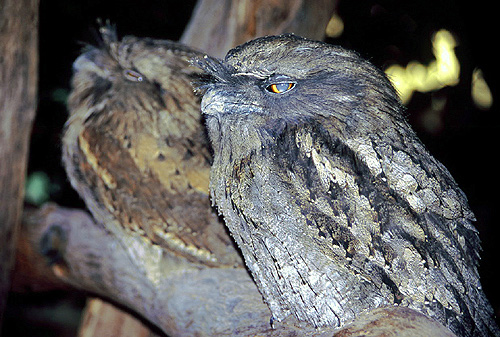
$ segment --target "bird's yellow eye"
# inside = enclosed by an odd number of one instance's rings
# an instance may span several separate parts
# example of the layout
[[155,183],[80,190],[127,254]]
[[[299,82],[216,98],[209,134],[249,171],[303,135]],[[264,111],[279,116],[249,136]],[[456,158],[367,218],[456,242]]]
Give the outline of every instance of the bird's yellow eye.
[[269,85],[269,86],[265,88],[270,92],[278,94],[282,94],[292,89],[295,85],[295,83],[291,82],[284,82],[280,83],[276,83]]

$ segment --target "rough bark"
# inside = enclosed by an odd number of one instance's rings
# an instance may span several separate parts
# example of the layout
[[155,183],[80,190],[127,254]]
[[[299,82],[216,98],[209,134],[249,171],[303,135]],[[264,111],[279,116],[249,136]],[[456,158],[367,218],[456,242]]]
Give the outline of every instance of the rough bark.
[[[200,267],[185,261],[172,261],[171,256],[163,256],[158,260],[164,272],[160,279],[152,280],[137,268],[138,261],[131,260],[126,248],[119,244],[114,237],[100,226],[96,225],[88,214],[80,210],[65,209],[49,203],[38,211],[28,216],[24,222],[23,235],[34,247],[40,247],[35,251],[39,256],[36,263],[44,263],[52,276],[76,288],[105,298],[126,308],[155,325],[168,336],[229,336],[233,335],[248,336],[259,334],[269,336],[291,336],[298,335],[321,336],[354,336],[361,331],[366,331],[366,336],[381,336],[390,332],[407,333],[403,336],[454,336],[448,330],[435,321],[407,308],[386,308],[362,315],[358,320],[338,331],[325,329],[317,330],[312,326],[299,323],[291,317],[284,321],[271,327],[269,310],[248,273],[242,268],[218,268]],[[152,250],[158,249],[148,244],[142,244],[143,249]]]
[[[59,208],[53,205],[48,205],[27,219],[23,236],[28,237],[32,247],[39,247],[40,261],[44,256],[54,275],[73,287],[104,297],[132,310],[158,327],[169,336],[204,335],[225,335],[265,333],[271,335],[276,335],[288,330],[299,332],[293,322],[288,325],[284,324],[272,330],[269,321],[271,316],[252,280],[244,268],[215,268],[201,267],[185,260],[175,259],[170,255],[164,255],[161,249],[138,238],[134,245],[150,254],[159,256],[158,262],[163,273],[160,278],[152,278],[137,267],[140,262],[132,259],[124,246],[119,243],[114,236],[95,223],[88,214],[82,211]],[[314,332],[314,328],[309,328],[310,332]]]
[[38,63],[37,48],[38,0],[4,0],[0,5],[0,240],[2,246],[0,250],[0,325],[3,311],[5,307],[7,292],[9,288],[11,272],[19,224],[21,218],[23,202],[23,192],[30,133],[36,105],[37,63]]

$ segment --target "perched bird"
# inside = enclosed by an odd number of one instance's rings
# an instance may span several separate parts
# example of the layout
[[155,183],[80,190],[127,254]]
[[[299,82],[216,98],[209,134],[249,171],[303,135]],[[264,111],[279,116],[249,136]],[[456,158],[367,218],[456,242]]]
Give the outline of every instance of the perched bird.
[[410,307],[436,319],[460,336],[499,335],[490,305],[481,287],[478,272],[480,242],[466,198],[446,168],[429,154],[404,117],[404,110],[394,89],[382,71],[352,52],[339,47],[291,35],[258,38],[229,51],[223,62],[208,56],[192,61],[208,74],[197,83],[203,95],[201,105],[214,153],[210,182],[211,196],[243,254],[246,264],[272,313],[272,319],[279,321],[291,314],[318,327],[344,325],[362,312],[377,307],[397,305]]
[[[194,75],[199,75],[200,70],[190,64],[189,60],[198,53],[180,44],[169,41],[128,36],[119,41],[113,27],[105,26],[100,29],[102,38],[100,46],[88,48],[75,62],[71,93],[68,105],[70,115],[65,127],[63,141],[63,162],[72,185],[82,197],[95,219],[119,238],[138,237],[162,248],[171,254],[202,265],[226,266],[243,265],[240,256],[225,227],[210,204],[208,185],[210,167],[212,159],[200,112],[200,99],[193,91],[191,84]],[[154,262],[142,257],[140,247],[127,246],[131,254],[136,254],[143,265],[155,269]]]

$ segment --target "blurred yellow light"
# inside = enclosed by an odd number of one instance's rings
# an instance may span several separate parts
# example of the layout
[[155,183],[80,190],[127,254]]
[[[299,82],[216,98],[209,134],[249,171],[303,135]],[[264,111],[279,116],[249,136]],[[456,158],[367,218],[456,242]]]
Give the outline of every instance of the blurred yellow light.
[[487,110],[492,106],[493,102],[493,97],[490,89],[484,78],[481,70],[477,68],[473,71],[472,77],[472,81],[471,94],[473,101],[477,107],[482,109]]
[[457,44],[452,34],[445,30],[440,30],[433,35],[432,40],[433,52],[435,59],[427,65],[423,65],[417,61],[410,61],[406,67],[398,65],[392,65],[386,69],[386,73],[398,91],[403,102],[406,103],[410,100],[414,91],[427,92],[440,89],[446,86],[452,86],[459,83],[460,65],[454,51]]
[[343,21],[340,16],[334,13],[328,23],[325,32],[328,37],[334,38],[338,37],[342,34],[344,29],[344,25]]

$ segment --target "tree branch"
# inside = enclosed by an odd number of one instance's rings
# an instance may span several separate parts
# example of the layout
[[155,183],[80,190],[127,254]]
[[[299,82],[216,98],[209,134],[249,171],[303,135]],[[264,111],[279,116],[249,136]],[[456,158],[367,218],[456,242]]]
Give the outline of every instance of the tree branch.
[[199,266],[169,254],[140,240],[130,243],[145,254],[157,255],[161,274],[156,279],[139,268],[141,261],[134,261],[117,239],[99,225],[95,224],[88,214],[80,210],[63,209],[52,204],[47,205],[26,217],[23,233],[32,247],[37,247],[38,261],[44,261],[53,277],[76,288],[101,296],[127,308],[143,317],[170,336],[202,335],[211,336],[250,336],[258,334],[269,336],[292,336],[297,335],[320,336],[356,336],[362,331],[367,331],[366,336],[381,336],[389,331],[398,331],[398,335],[405,336],[429,335],[438,336],[454,336],[447,329],[435,321],[407,308],[387,308],[377,309],[360,317],[353,324],[340,330],[317,330],[313,327],[298,322],[292,317],[271,327],[269,310],[248,273],[244,268],[211,268]]

